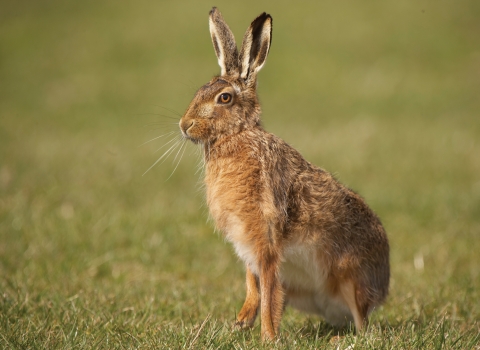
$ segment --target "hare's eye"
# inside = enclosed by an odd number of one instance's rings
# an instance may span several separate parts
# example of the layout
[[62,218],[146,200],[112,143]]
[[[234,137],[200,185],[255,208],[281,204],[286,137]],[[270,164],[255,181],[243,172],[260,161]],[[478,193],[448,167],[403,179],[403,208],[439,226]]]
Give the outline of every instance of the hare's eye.
[[219,96],[218,101],[218,102],[222,104],[226,104],[230,102],[232,99],[232,95],[228,93],[223,93]]

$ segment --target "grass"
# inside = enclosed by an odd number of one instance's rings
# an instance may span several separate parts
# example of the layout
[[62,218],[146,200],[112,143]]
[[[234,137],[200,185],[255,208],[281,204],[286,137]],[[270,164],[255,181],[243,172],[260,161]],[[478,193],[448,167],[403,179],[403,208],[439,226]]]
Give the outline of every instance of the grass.
[[[201,1],[191,4],[163,2],[28,2],[3,2],[0,17],[0,281],[0,348],[271,348],[260,343],[259,324],[251,331],[232,333],[231,326],[244,298],[243,268],[231,248],[213,230],[204,201],[196,149],[190,144],[174,175],[173,157],[141,176],[161,154],[154,151],[166,143],[163,138],[139,147],[143,142],[171,130],[198,87],[219,71],[208,34],[207,15],[212,4]],[[362,194],[384,221],[391,243],[392,288],[386,304],[373,313],[368,333],[357,337],[349,330],[333,329],[320,319],[287,308],[277,348],[337,348],[479,349],[480,339],[480,242],[480,89],[479,4],[472,0],[458,5],[452,2],[352,2],[340,1],[261,4],[250,2],[217,4],[239,40],[250,21],[263,10],[272,13],[275,22],[271,54],[259,78],[266,127],[298,148],[309,160],[336,174],[339,179]]]

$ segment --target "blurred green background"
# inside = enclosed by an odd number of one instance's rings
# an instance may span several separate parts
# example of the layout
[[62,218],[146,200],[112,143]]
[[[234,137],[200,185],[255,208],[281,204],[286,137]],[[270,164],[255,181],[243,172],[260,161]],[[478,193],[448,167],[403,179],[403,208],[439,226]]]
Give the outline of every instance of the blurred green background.
[[[341,181],[362,194],[382,219],[390,237],[392,274],[390,299],[371,318],[381,331],[372,331],[375,346],[411,347],[452,343],[458,336],[463,348],[477,344],[480,327],[480,262],[480,1],[295,1],[190,2],[140,1],[0,1],[0,344],[4,347],[150,347],[257,346],[258,326],[252,333],[231,335],[228,328],[244,297],[243,268],[231,249],[213,229],[204,200],[198,150],[190,144],[175,173],[174,153],[167,161],[142,175],[161,155],[167,136],[138,147],[158,135],[177,130],[176,124],[197,89],[219,71],[208,31],[208,10],[216,4],[240,42],[249,23],[264,10],[273,16],[273,40],[269,58],[258,79],[264,126],[300,150],[308,160],[334,173]],[[283,346],[288,348],[294,340],[311,347],[312,334],[332,332],[318,319],[288,310],[284,320]],[[440,319],[445,331],[441,342],[437,325]]]

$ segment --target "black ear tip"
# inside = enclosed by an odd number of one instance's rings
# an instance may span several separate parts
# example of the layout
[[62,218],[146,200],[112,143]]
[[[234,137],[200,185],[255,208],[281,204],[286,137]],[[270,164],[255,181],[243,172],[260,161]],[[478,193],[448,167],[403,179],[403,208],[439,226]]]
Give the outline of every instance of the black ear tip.
[[269,20],[272,24],[273,20],[273,19],[271,15],[270,14],[266,14],[266,20]]
[[217,7],[214,6],[214,8],[213,6],[209,13],[209,15],[211,15],[213,14],[217,11]]
[[264,12],[258,16],[255,20],[255,21],[266,22],[268,20],[270,20],[271,23],[273,20],[271,15],[266,13],[267,12]]

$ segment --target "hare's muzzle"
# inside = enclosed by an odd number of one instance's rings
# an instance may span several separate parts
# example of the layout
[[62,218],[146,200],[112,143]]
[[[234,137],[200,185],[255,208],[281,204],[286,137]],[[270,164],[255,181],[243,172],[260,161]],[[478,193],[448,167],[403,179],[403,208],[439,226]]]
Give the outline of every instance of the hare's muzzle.
[[182,133],[184,136],[188,138],[189,137],[188,132],[188,131],[194,124],[194,120],[190,119],[186,119],[182,118],[180,121],[179,125]]

